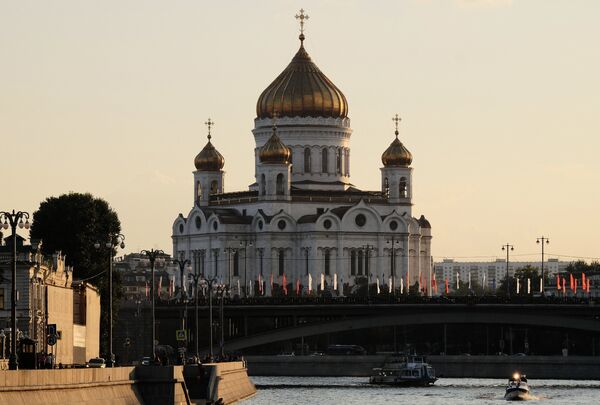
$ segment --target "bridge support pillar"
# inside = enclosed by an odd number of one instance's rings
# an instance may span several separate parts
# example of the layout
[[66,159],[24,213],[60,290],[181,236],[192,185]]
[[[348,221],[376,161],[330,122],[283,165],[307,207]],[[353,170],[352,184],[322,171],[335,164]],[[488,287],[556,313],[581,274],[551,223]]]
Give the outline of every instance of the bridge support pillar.
[[447,324],[443,324],[443,345],[444,355],[447,355]]

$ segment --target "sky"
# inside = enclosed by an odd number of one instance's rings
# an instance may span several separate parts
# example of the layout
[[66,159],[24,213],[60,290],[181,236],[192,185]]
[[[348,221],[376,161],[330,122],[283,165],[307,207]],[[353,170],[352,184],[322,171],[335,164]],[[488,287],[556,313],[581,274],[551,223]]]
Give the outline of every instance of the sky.
[[0,210],[18,209],[33,212],[45,198],[71,192],[89,192],[108,201],[120,216],[128,252],[157,248],[172,252],[171,225],[179,213],[187,215],[193,204],[193,159],[206,143],[206,118],[214,119],[213,143],[225,157],[226,191],[246,190],[253,180],[253,122],[257,97],[287,65],[298,49],[298,25],[293,16],[303,7],[308,15],[305,47],[318,66],[347,96],[353,134],[351,140],[351,182],[360,189],[377,190],[380,186],[381,155],[393,139],[393,115],[401,115],[400,139],[413,154],[413,216],[425,215],[432,224],[434,259],[487,260],[503,257],[502,244],[511,243],[515,260],[536,260],[540,251],[535,239],[543,235],[551,238],[545,252],[560,259],[599,257],[600,91],[599,0],[382,0],[224,1],[92,0],[0,1]]

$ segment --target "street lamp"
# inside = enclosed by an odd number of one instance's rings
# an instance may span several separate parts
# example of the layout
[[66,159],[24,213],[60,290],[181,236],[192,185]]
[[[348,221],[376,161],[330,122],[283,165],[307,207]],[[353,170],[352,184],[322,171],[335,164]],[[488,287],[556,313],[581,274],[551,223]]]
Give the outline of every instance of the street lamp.
[[[2,227],[5,229],[11,228],[12,236],[12,271],[11,294],[11,352],[9,358],[9,370],[18,370],[17,341],[17,337],[16,333],[17,329],[16,313],[17,297],[17,288],[16,281],[17,273],[16,268],[17,261],[16,244],[16,230],[17,226],[22,229],[30,229],[29,216],[27,212],[11,210],[13,212],[1,211],[0,214],[0,221],[3,221]],[[22,222],[24,218],[26,222]]]
[[[113,340],[113,311],[112,313],[113,287],[112,277],[113,269],[113,259],[116,247],[125,248],[124,239],[125,239],[124,235],[119,233],[110,235],[108,241],[103,245],[109,249],[109,298],[108,305],[109,321],[108,330],[109,352],[109,358],[107,362],[107,367],[114,367]],[[95,249],[100,249],[102,245],[97,241],[94,245]]]
[[514,249],[513,245],[511,245],[507,243],[507,244],[502,246],[502,250],[504,251],[505,249],[506,253],[506,266],[507,294],[507,298],[510,299],[510,288],[509,267],[509,252],[514,250]]
[[368,244],[363,246],[363,248],[365,251],[365,264],[367,280],[367,298],[371,297],[370,296],[370,266],[369,260],[370,256],[370,251],[374,250],[374,246],[372,245]]
[[[212,291],[214,286],[215,288],[218,284],[218,280],[216,277],[212,279],[208,280],[204,277],[200,278],[200,282],[207,287],[209,294],[209,342],[210,346],[209,349],[210,357],[210,361],[213,361],[214,354],[213,351],[213,324],[212,301]],[[196,340],[196,350],[198,353],[198,344]],[[196,305],[196,317],[197,315],[197,303]],[[196,339],[198,339],[198,335],[196,335]],[[197,293],[196,298],[197,300]],[[198,318],[195,319],[198,320]]]
[[537,244],[541,244],[541,279],[540,284],[541,282],[540,292],[544,293],[544,246],[545,244],[549,244],[549,238],[543,236],[539,238],[537,238],[536,242]]
[[190,267],[191,263],[189,259],[183,259],[183,255],[182,254],[181,259],[177,259],[173,260],[173,263],[177,264],[179,266],[180,274],[180,293],[183,300],[184,280],[184,273],[185,269]]
[[155,305],[155,261],[160,255],[164,255],[164,251],[160,250],[150,249],[152,250],[142,250],[141,253],[146,255],[151,265],[151,285],[152,283],[151,294],[152,297],[151,302],[152,326],[152,360],[156,359],[156,328]]
[[195,354],[198,359],[199,357],[199,330],[198,321],[199,317],[198,310],[198,283],[201,277],[198,273],[196,268],[195,273],[188,273],[189,278],[193,279],[194,285],[194,294],[195,316],[195,332],[194,336],[195,340]]
[[[387,240],[387,244],[391,244],[391,284],[392,290],[395,296],[395,244],[399,242],[395,237],[396,236],[392,236],[391,239]],[[408,285],[407,287],[407,292],[408,290]]]
[[242,249],[243,247],[244,253],[244,297],[248,297],[248,291],[247,272],[247,247],[252,247],[253,245],[252,241],[245,240],[241,240],[239,244]]

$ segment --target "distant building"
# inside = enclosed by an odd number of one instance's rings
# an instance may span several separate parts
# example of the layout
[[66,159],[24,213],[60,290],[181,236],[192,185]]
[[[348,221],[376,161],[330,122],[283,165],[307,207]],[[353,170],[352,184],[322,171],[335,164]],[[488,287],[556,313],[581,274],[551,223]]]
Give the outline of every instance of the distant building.
[[[460,282],[468,282],[470,273],[471,282],[476,283],[481,286],[492,289],[497,288],[506,276],[506,260],[502,259],[486,262],[460,262],[453,259],[444,259],[443,261],[434,263],[434,272],[439,285],[448,278],[450,289],[454,289],[456,285],[456,276],[458,272]],[[553,258],[544,261],[544,273],[550,277],[564,271],[571,262],[563,261]],[[515,271],[529,265],[541,270],[541,261],[509,261],[508,267],[509,275],[514,276]]]
[[[100,322],[100,296],[97,288],[85,282],[73,282],[72,269],[65,265],[65,256],[58,252],[50,257],[44,257],[41,253],[41,244],[37,243],[25,246],[25,239],[17,235],[17,289],[18,293],[17,312],[17,326],[19,338],[29,338],[35,342],[36,354],[55,354],[55,364],[80,364],[99,356]],[[4,239],[5,243],[0,246],[0,273],[2,277],[0,281],[0,328],[5,336],[0,342],[0,356],[8,358],[11,321],[11,279],[12,273],[11,264],[13,236]],[[58,338],[56,345],[48,345],[47,325],[56,325]]]
[[[152,274],[150,262],[146,255],[139,253],[131,253],[115,259],[114,270],[120,272],[121,278],[121,283],[124,295],[124,299],[128,301],[140,301],[150,300]],[[179,266],[173,263],[170,255],[166,254],[159,256],[155,262],[155,280],[157,291],[160,284],[160,298],[168,299],[176,297],[179,293],[180,285],[180,276]],[[189,285],[189,281],[184,280],[184,284]]]

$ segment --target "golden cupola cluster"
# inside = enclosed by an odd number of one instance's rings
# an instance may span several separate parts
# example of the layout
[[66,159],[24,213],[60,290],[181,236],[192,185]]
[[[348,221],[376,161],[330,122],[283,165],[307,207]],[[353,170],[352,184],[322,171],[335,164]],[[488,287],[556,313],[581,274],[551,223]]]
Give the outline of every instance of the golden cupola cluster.
[[400,119],[397,114],[393,119],[396,123],[395,138],[393,142],[390,145],[384,152],[381,157],[383,165],[386,167],[408,167],[412,162],[412,155],[408,149],[402,144],[398,138],[399,133],[398,126]]
[[273,125],[273,132],[271,136],[265,144],[261,148],[259,152],[259,159],[261,163],[270,164],[286,164],[290,162],[291,156],[291,152],[290,148],[285,145],[280,139],[276,132],[276,127],[277,126]]
[[279,116],[292,117],[323,117],[346,118],[348,113],[348,104],[345,96],[320,70],[313,62],[303,46],[304,36],[303,28],[304,20],[308,19],[301,9],[301,14],[297,16],[301,23],[300,48],[290,63],[285,69],[261,94],[257,103],[257,118],[270,118],[272,111],[277,111]]
[[208,142],[200,152],[194,159],[194,165],[198,171],[220,171],[224,166],[225,161],[223,156],[218,152],[214,146],[211,141],[211,128],[215,123],[209,119],[205,124],[208,126]]

